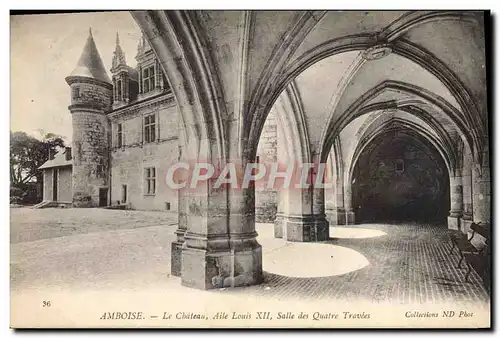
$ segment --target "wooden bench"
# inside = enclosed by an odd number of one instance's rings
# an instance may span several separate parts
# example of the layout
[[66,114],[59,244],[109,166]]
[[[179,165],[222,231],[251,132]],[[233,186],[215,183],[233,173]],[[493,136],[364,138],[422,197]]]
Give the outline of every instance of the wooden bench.
[[489,288],[490,275],[490,262],[489,235],[489,230],[481,224],[473,223],[471,226],[472,234],[470,241],[476,233],[480,235],[485,238],[485,244],[484,248],[478,249],[474,247],[476,249],[472,251],[461,251],[461,255],[466,259],[467,265],[468,270],[466,274],[465,279],[467,282],[472,269],[473,269],[477,272],[482,279],[486,287]]
[[471,242],[474,237],[476,232],[473,228],[474,222],[471,226],[472,232],[469,238],[467,233],[460,232],[460,230],[456,230],[450,233],[449,236],[452,243],[452,246],[449,253],[450,254],[452,253],[454,248],[457,247],[459,251],[460,257],[459,264],[458,262],[457,268],[461,268],[461,265],[464,258],[464,253],[477,253],[478,250]]
[[458,242],[464,240],[464,239],[467,240],[467,234],[459,230],[450,230],[449,237],[452,244],[449,254],[453,254],[452,253],[455,247],[458,247]]

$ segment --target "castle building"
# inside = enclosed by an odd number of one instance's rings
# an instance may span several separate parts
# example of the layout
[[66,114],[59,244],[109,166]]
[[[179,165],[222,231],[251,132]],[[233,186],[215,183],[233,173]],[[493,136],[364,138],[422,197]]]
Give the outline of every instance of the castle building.
[[72,116],[73,138],[71,152],[58,154],[39,168],[44,171],[44,201],[58,202],[67,204],[71,203],[73,207],[94,207],[116,205],[124,205],[133,209],[154,210],[177,210],[177,192],[169,188],[162,179],[169,164],[177,161],[179,153],[177,127],[178,116],[176,104],[168,82],[148,42],[143,38],[139,41],[135,68],[128,65],[117,34],[110,78],[104,66],[93,37],[91,30],[76,67],[66,80],[71,89],[71,103],[68,108]]

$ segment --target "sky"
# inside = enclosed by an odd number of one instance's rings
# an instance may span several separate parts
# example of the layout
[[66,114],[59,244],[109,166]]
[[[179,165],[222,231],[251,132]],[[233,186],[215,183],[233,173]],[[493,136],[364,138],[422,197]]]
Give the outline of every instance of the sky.
[[93,36],[106,69],[110,72],[117,31],[120,37],[120,44],[126,56],[127,65],[136,67],[137,46],[141,35],[140,29],[128,11],[116,12],[28,15],[10,16],[11,69],[10,94],[10,126],[12,131],[23,131],[38,138],[43,134],[50,132],[63,136],[69,145],[71,143],[72,133],[71,115],[67,109],[70,102],[70,90],[65,80],[75,67],[89,34],[89,27],[91,27]]

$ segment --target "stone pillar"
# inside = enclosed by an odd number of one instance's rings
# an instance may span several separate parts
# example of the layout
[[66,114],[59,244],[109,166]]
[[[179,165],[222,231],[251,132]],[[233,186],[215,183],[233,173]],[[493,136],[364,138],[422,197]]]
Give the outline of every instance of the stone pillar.
[[[309,212],[307,213],[288,213],[283,215],[281,223],[283,224],[283,238],[288,241],[295,242],[309,242],[324,241],[328,239],[328,221],[326,220],[326,216],[323,209],[323,212],[318,212],[317,214]],[[305,200],[304,206],[308,204]],[[311,207],[311,203],[307,206]],[[311,198],[314,196],[308,196]]]
[[[288,241],[297,242],[309,242],[324,241],[329,238],[329,225],[326,219],[324,188],[315,188],[312,184],[308,187],[301,188],[291,187],[281,192],[280,197],[284,202],[280,204],[284,211],[280,212],[275,225],[275,237],[281,237]],[[287,197],[281,198],[285,193]]]
[[329,239],[329,223],[326,217],[325,208],[325,188],[313,188],[313,201],[312,210],[314,217],[314,221],[315,223],[314,228],[315,232],[314,237],[314,241],[325,241]]
[[287,208],[288,200],[288,189],[283,189],[279,192],[278,203],[278,204],[276,216],[274,223],[274,237],[277,238],[283,238],[283,230],[285,222],[285,216]]
[[470,165],[463,168],[462,175],[462,185],[463,211],[461,221],[461,229],[465,234],[469,230],[473,219],[472,196],[472,175]]
[[187,191],[186,189],[180,189],[178,192],[178,227],[175,233],[177,237],[176,241],[172,242],[171,247],[171,274],[174,276],[181,276],[182,266],[182,248],[184,244],[184,237],[186,233],[187,229],[187,217],[189,209]]
[[[180,277],[182,274],[182,252],[185,241],[185,236],[188,226],[189,202],[189,189],[186,187],[177,191],[178,197],[178,227],[175,232],[177,238],[171,245],[171,275]],[[184,132],[179,132],[179,149],[178,158],[179,162],[187,162],[187,143]],[[183,131],[182,119],[177,120],[179,130]]]
[[[269,169],[271,164],[276,162],[278,158],[278,150],[277,119],[274,110],[271,111],[264,124],[260,138],[257,151],[258,161],[263,164]],[[256,221],[262,223],[270,223],[274,222],[277,214],[278,196],[278,192],[275,187],[269,188],[265,185],[263,186],[259,185],[256,187],[255,202]]]
[[337,225],[336,213],[336,209],[335,190],[333,189],[328,189],[326,190],[325,191],[325,211],[326,217],[329,223],[333,225]]
[[346,225],[350,225],[355,224],[355,214],[352,208],[352,188],[351,183],[350,181],[346,181],[344,188],[344,201],[345,223]]
[[[491,187],[490,164],[489,154],[488,149],[489,145],[487,139],[484,140],[482,153],[475,160],[475,162],[472,167],[472,181],[473,213],[473,223],[479,223],[490,231],[491,221]],[[474,240],[479,246],[486,244],[485,239],[479,236]]]
[[491,219],[491,209],[490,205],[491,193],[490,170],[489,166],[485,166],[475,165],[472,172],[472,183],[473,185],[472,189],[473,193],[473,218],[474,222],[478,223],[479,222],[490,223]]
[[207,289],[243,286],[257,284],[262,281],[262,249],[256,239],[253,188],[240,190],[223,188],[216,190],[211,187],[213,182],[210,181],[188,194],[188,204],[187,227],[182,248],[182,254],[181,281],[182,285],[200,289]]
[[457,170],[454,177],[450,177],[450,212],[448,218],[448,228],[450,229],[457,230],[461,229],[460,220],[463,214],[463,194],[462,179],[461,174],[459,170]]
[[331,152],[327,163],[329,164],[328,168],[327,182],[333,186],[330,188],[325,188],[325,213],[329,224],[334,225],[338,225],[337,212],[337,205],[338,201],[337,192],[339,188],[338,185],[338,176],[336,171],[336,167],[334,161],[335,156],[333,152]]
[[327,199],[327,204],[326,209],[328,220],[331,225],[346,225],[346,216],[344,206],[344,190],[343,183],[342,179],[340,175],[336,175],[334,192],[335,196],[335,204],[331,205]]

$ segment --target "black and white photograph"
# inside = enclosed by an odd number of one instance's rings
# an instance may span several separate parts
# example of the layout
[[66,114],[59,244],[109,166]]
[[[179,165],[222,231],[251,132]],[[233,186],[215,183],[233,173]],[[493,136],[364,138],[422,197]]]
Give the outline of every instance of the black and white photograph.
[[174,10],[10,12],[10,39],[10,328],[15,329],[48,328],[464,328],[491,328],[492,131],[492,13],[485,10]]

